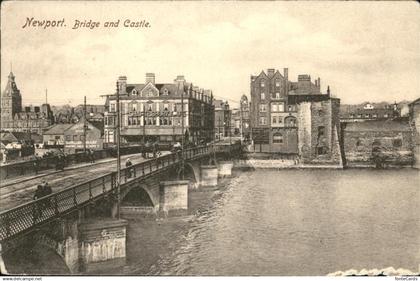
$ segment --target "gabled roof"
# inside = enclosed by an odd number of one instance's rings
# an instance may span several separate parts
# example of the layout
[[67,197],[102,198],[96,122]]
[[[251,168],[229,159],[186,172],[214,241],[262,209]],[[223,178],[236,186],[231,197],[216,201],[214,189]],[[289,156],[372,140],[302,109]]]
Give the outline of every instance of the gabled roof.
[[75,124],[57,124],[49,127],[47,129],[43,134],[46,135],[60,135],[64,134],[65,131],[74,125]]

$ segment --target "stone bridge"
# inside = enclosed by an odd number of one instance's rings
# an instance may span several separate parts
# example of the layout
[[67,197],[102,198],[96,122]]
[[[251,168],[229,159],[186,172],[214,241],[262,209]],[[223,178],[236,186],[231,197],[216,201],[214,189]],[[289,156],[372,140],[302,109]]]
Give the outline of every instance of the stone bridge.
[[[83,272],[95,272],[99,265],[107,264],[117,266],[125,262],[125,242],[127,222],[119,217],[130,218],[147,215],[164,216],[175,214],[185,214],[188,210],[188,190],[217,185],[218,177],[231,175],[232,162],[226,161],[241,152],[241,145],[236,145],[208,146],[193,148],[159,157],[121,170],[119,181],[117,173],[112,173],[64,190],[0,213],[0,241],[3,253],[18,248],[32,248],[36,245],[41,245],[54,251],[63,259],[70,273]],[[0,254],[0,268],[5,268]]]

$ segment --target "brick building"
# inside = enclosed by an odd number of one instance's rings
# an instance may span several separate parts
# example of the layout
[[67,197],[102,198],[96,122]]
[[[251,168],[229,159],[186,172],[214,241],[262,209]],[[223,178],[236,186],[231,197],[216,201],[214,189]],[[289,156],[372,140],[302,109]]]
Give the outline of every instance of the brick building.
[[227,101],[219,100],[214,100],[213,105],[214,103],[214,117],[215,139],[218,140],[231,136],[231,124],[232,120],[230,107]]
[[330,161],[337,163],[341,162],[339,143],[339,100],[331,98],[329,88],[324,95],[320,90],[320,77],[312,83],[310,75],[299,75],[297,82],[289,81],[287,68],[285,68],[282,75],[278,70],[268,69],[266,74],[263,70],[258,76],[251,76],[251,104],[250,111],[251,131],[253,143],[253,152],[268,153],[273,157],[300,158],[303,162]]
[[3,92],[1,98],[1,131],[18,132],[30,132],[42,135],[43,129],[53,124],[54,118],[49,104],[43,104],[40,106],[30,106],[22,107],[22,96],[15,82],[15,78],[14,74],[10,72],[5,90]]
[[410,165],[413,163],[413,143],[412,132],[408,121],[404,120],[374,120],[364,122],[348,123],[343,126],[344,150],[347,164],[349,167],[356,166],[375,166],[377,160],[381,166],[382,164],[399,166]]
[[[128,84],[125,76],[119,77],[118,82],[119,88],[121,120],[121,141],[128,143],[141,143],[145,141],[157,141],[161,143],[172,143],[176,141],[181,141],[184,135],[186,141],[194,142],[209,141],[215,136],[213,131],[214,119],[213,96],[211,90],[203,90],[186,81],[184,76],[178,76],[173,83],[156,83],[154,73],[147,73],[145,82],[140,84]],[[116,95],[110,95],[107,99],[104,117],[104,141],[108,144],[116,143]],[[184,131],[181,130],[184,125]]]

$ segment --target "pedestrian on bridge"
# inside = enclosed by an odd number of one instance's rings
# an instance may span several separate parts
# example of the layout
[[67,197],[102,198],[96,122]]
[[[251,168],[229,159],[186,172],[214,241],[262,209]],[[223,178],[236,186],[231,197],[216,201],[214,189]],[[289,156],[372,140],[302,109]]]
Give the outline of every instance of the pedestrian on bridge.
[[132,167],[132,163],[129,157],[126,161],[125,165],[127,169],[126,170],[126,176],[127,178],[131,178],[132,174],[132,170],[131,165]]
[[[43,203],[39,203],[41,204],[34,204],[33,207],[32,211],[33,219],[34,222],[38,220],[42,215],[42,211],[44,207]],[[38,186],[37,184],[37,188],[33,197],[33,200],[36,200],[41,198],[44,196],[43,187],[40,183]]]

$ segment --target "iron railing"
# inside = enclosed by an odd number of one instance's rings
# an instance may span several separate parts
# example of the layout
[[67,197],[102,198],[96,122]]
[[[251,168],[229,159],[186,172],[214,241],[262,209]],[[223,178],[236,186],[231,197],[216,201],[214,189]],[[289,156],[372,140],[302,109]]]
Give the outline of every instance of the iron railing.
[[[6,240],[15,236],[31,230],[35,227],[49,222],[68,213],[76,210],[102,197],[115,195],[117,190],[116,185],[117,173],[113,172],[108,174],[65,189],[47,196],[18,206],[0,213],[0,241]],[[169,154],[142,162],[121,170],[120,185],[122,189],[130,182],[143,179],[162,171],[175,164],[181,161],[180,152]],[[213,145],[186,149],[183,152],[184,160],[192,160],[213,153],[217,153],[230,152],[238,147],[217,146]]]

